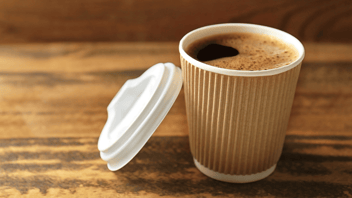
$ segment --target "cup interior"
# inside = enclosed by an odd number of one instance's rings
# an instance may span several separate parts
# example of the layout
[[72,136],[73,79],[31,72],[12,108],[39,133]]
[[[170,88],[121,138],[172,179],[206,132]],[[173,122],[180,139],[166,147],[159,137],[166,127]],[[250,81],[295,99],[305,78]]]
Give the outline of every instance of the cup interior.
[[[252,24],[231,23],[227,24],[222,24],[206,26],[192,31],[185,35],[181,40],[179,46],[179,50],[182,57],[195,66],[205,70],[221,74],[233,76],[266,76],[278,74],[284,72],[293,68],[300,64],[304,58],[305,52],[304,48],[301,42],[297,39],[291,35],[283,31],[274,28],[258,25]],[[202,38],[218,34],[229,33],[233,32],[244,32],[262,34],[273,36],[285,42],[294,46],[299,53],[299,57],[294,61],[291,64],[277,68],[266,70],[247,71],[245,70],[234,70],[230,69],[220,68],[203,63],[195,59],[190,56],[185,52],[185,48],[193,42]]]

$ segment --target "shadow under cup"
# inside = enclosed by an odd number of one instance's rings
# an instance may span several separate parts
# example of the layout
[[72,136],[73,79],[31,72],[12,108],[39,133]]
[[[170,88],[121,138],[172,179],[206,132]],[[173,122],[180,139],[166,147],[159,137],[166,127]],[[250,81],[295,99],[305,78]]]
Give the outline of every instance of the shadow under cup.
[[[183,37],[179,46],[184,87],[187,117],[188,121],[190,146],[196,167],[207,176],[221,181],[237,183],[244,183],[256,181],[265,178],[273,172],[282,152],[287,127],[301,65],[305,52],[302,44],[295,38],[287,33],[273,28],[250,24],[219,24],[196,29]],[[192,58],[184,50],[189,44],[201,38],[222,33],[230,33],[232,32],[247,32],[265,34],[274,36],[294,46],[299,54],[298,59],[286,66],[268,70],[247,71],[224,69],[208,65]]]

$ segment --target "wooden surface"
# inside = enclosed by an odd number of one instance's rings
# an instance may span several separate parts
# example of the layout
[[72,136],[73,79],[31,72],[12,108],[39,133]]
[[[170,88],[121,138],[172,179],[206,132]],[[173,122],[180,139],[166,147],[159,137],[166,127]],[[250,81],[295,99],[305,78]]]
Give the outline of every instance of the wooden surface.
[[209,0],[187,0],[180,1],[146,0],[141,1],[125,0],[72,0],[33,0],[29,1],[15,0],[0,0],[0,43],[13,43],[65,41],[179,41],[183,35],[196,28],[211,24],[235,22],[240,23],[253,23],[278,28],[292,34],[302,41],[337,42],[352,42],[352,0],[248,0],[244,1],[222,0],[213,1]]
[[108,170],[104,161],[100,159],[97,143],[98,138],[107,118],[106,107],[122,85],[128,79],[138,77],[149,67],[159,62],[172,62],[180,66],[177,43],[65,43],[0,45],[0,197],[168,197],[352,197],[352,189],[352,45],[348,44],[304,43],[307,54],[303,64],[297,88],[282,156],[274,173],[264,180],[249,184],[231,184],[215,181],[201,174],[194,166],[189,149],[183,90],[167,116],[148,143],[132,161],[119,171],[113,172]]

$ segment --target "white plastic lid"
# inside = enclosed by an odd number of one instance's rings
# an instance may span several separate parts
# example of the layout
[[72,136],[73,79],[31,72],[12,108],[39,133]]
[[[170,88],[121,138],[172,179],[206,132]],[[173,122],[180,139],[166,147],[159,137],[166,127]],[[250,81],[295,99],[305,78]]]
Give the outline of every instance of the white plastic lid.
[[139,77],[135,79],[129,80],[124,84],[108,106],[108,116],[107,121],[101,133],[98,143],[98,148],[102,159],[106,161],[108,168],[112,171],[118,170],[127,164],[143,147],[168,113],[175,101],[182,87],[182,78],[181,69],[170,63],[160,63],[151,67]]

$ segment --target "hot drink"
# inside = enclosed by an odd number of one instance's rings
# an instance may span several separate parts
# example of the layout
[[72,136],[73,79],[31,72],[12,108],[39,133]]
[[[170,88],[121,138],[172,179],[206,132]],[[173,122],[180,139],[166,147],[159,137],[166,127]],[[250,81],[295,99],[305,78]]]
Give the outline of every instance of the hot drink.
[[298,58],[298,52],[294,47],[272,36],[254,33],[225,33],[203,38],[192,43],[186,48],[186,52],[192,57],[200,61],[210,65],[222,68],[238,70],[264,70],[278,68],[289,64]]
[[196,167],[207,176],[222,181],[240,183],[252,182],[265,178],[273,172],[280,157],[284,142],[291,109],[301,65],[304,55],[303,45],[294,37],[284,32],[268,27],[250,24],[220,24],[205,27],[192,31],[182,38],[179,46],[186,106],[189,131],[190,148]]

